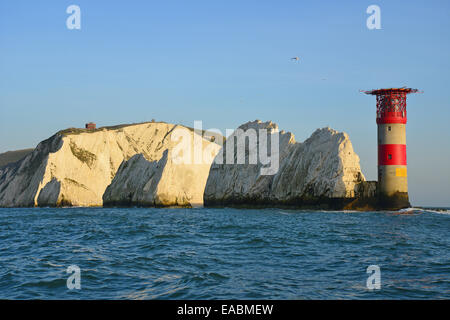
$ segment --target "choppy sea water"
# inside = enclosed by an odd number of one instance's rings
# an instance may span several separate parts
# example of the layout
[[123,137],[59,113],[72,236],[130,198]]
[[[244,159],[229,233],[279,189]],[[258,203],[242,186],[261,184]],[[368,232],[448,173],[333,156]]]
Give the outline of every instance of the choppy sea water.
[[[450,299],[450,215],[448,210],[440,211],[415,209],[408,215],[386,212],[331,212],[270,209],[257,210],[225,209],[72,208],[62,209],[0,209],[0,299],[415,299]],[[366,281],[370,275],[366,272],[368,265],[379,265],[381,272],[381,290],[367,290]],[[80,267],[81,289],[68,290],[66,268],[74,264]]]

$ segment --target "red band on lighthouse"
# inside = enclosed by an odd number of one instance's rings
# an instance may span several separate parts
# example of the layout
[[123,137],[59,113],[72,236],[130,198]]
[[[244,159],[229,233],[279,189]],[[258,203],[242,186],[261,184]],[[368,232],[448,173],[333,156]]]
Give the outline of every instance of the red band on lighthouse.
[[406,124],[407,122],[406,110],[405,110],[401,112],[398,112],[381,111],[377,113],[377,118],[376,120],[377,124],[391,124],[395,123]]
[[386,144],[378,146],[378,165],[407,165],[406,154],[406,145],[402,144]]

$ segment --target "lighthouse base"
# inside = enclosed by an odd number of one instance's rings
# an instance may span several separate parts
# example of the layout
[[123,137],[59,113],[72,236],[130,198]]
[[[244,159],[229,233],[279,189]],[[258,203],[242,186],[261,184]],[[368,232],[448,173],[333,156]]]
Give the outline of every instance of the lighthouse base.
[[378,195],[378,205],[379,209],[384,210],[397,210],[411,207],[409,200],[409,197],[407,192],[397,192],[391,195],[381,194]]

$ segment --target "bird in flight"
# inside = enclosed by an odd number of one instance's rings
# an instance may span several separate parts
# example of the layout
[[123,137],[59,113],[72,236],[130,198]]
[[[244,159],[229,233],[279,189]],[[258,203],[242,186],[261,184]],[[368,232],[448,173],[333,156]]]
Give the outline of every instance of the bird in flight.
[[294,61],[298,61],[301,59],[298,57],[294,57],[290,59]]

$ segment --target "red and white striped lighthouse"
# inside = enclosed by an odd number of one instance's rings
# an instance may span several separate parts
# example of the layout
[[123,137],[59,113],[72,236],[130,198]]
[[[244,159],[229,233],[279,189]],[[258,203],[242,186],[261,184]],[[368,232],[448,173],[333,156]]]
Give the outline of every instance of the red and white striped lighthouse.
[[376,120],[378,128],[378,189],[379,204],[381,208],[396,209],[408,207],[410,206],[408,194],[407,173],[406,138],[406,125],[407,121],[406,102],[406,98],[407,94],[418,92],[418,89],[404,88],[379,89],[370,91],[365,91],[365,94],[376,95],[377,101]]

